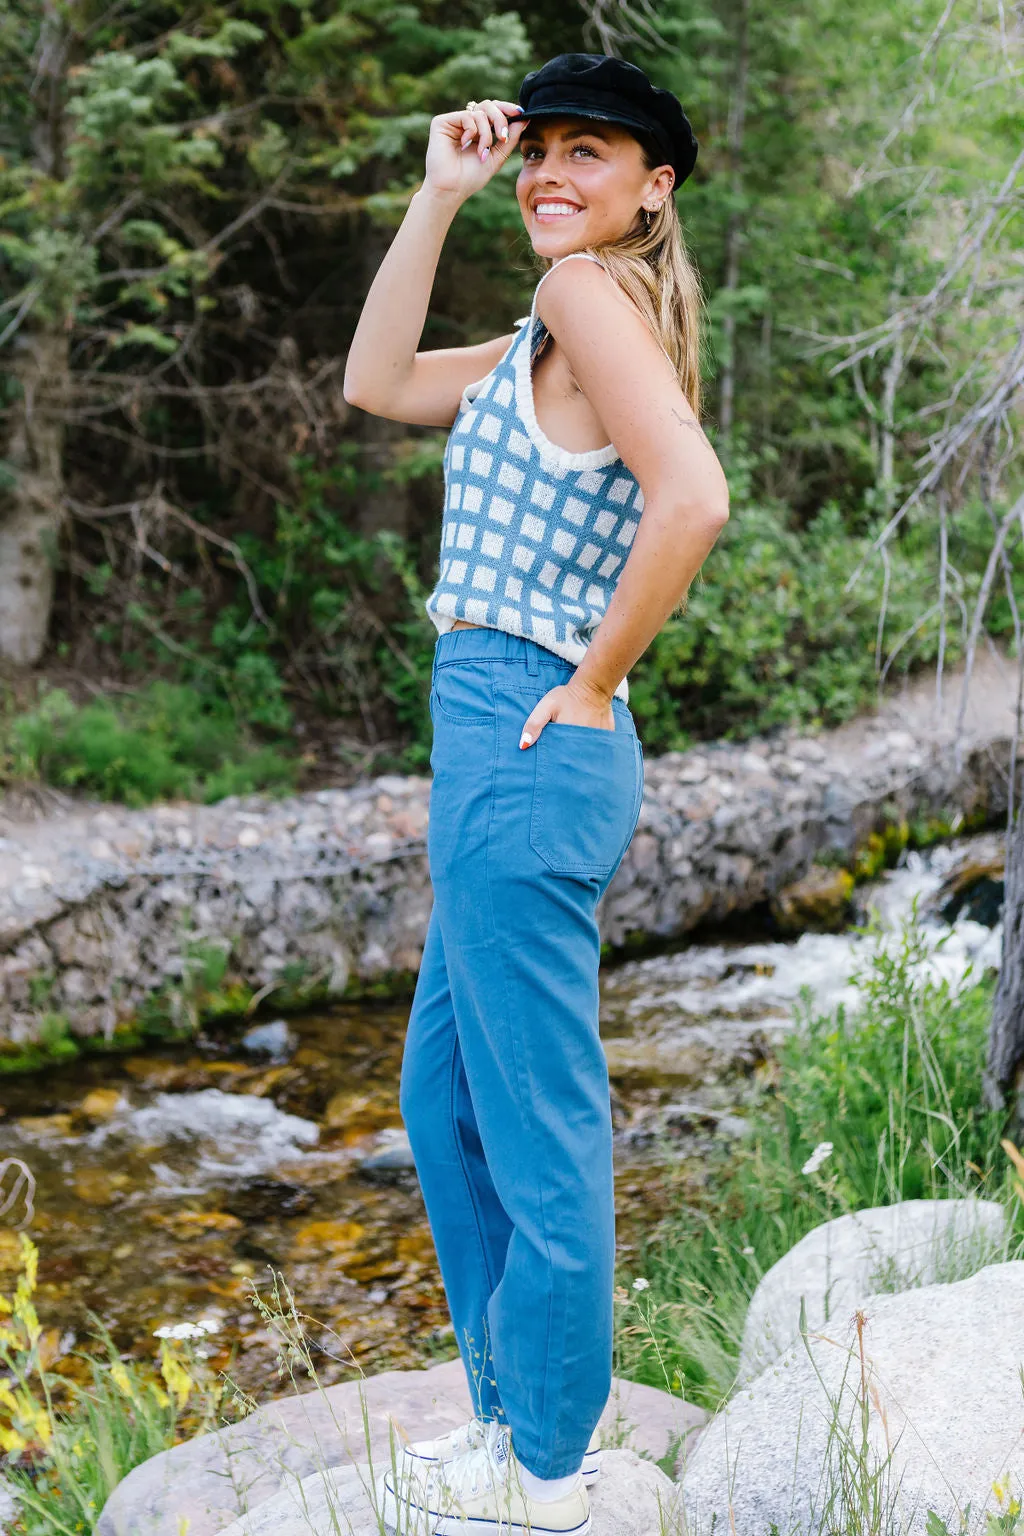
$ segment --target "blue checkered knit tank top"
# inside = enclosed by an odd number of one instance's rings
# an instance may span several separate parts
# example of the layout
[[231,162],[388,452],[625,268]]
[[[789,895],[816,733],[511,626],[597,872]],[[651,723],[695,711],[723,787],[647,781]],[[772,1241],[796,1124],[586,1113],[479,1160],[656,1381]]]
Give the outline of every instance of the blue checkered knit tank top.
[[[494,370],[465,391],[444,455],[445,492],[439,578],[425,605],[438,633],[446,633],[458,618],[526,637],[578,665],[605,611],[629,551],[644,504],[641,488],[612,445],[575,454],[551,443],[537,424],[533,401],[532,364],[548,333],[536,313],[536,289],[529,319]],[[623,678],[615,694],[628,701],[628,682]]]

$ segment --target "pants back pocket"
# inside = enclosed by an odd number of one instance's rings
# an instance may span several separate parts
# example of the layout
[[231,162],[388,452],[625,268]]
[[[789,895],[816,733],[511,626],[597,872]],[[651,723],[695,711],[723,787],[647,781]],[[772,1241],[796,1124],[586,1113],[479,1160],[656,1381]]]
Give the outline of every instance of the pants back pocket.
[[548,721],[531,751],[537,754],[530,827],[530,845],[553,873],[603,880],[613,872],[624,853],[635,824],[640,768],[640,745],[633,731],[620,728],[613,730]]

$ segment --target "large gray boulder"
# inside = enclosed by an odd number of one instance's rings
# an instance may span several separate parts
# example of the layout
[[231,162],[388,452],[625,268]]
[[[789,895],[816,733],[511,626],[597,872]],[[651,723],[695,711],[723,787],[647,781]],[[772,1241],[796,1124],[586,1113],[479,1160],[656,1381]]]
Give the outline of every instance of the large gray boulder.
[[857,1321],[844,1316],[791,1349],[732,1399],[701,1435],[682,1480],[690,1531],[709,1532],[712,1520],[735,1536],[763,1536],[774,1527],[781,1536],[818,1536],[819,1531],[853,1529],[856,1521],[841,1514],[843,1480],[856,1482],[862,1401],[867,1403],[869,1451],[866,1474],[878,1473],[880,1513],[872,1529],[924,1536],[929,1511],[935,1511],[951,1532],[984,1530],[986,1513],[999,1507],[995,1484],[1017,1498],[1024,1490],[1024,1399],[1020,1374],[1024,1358],[1024,1261],[989,1266],[965,1281],[869,1298],[864,1304],[859,1338]]
[[[281,1490],[277,1495],[226,1528],[222,1536],[339,1536],[378,1536],[381,1528],[376,1513],[369,1466],[345,1467],[316,1474]],[[591,1536],[662,1536],[663,1531],[675,1529],[679,1514],[678,1489],[657,1467],[628,1450],[605,1451],[600,1481],[591,1489]],[[429,1536],[427,1527],[407,1532],[403,1525],[402,1536]]]
[[857,1301],[879,1293],[902,1291],[919,1285],[958,1280],[1005,1255],[1007,1235],[1004,1208],[994,1202],[967,1199],[911,1201],[845,1215],[812,1230],[763,1276],[754,1293],[745,1323],[738,1375],[740,1382],[750,1380],[794,1343],[799,1334],[801,1298],[805,1303],[808,1326],[816,1332],[833,1320],[845,1325]]
[[[93,1536],[180,1536],[186,1520],[188,1536],[215,1536],[283,1491],[297,1488],[304,1480],[333,1468],[346,1497],[359,1502],[359,1493],[340,1472],[370,1462],[379,1470],[390,1464],[392,1437],[415,1439],[437,1435],[467,1419],[472,1411],[465,1373],[458,1358],[421,1371],[387,1371],[365,1379],[276,1400],[233,1426],[194,1439],[153,1457],[130,1472],[106,1502]],[[601,1424],[605,1447],[625,1447],[658,1460],[705,1422],[704,1412],[665,1392],[616,1379]]]

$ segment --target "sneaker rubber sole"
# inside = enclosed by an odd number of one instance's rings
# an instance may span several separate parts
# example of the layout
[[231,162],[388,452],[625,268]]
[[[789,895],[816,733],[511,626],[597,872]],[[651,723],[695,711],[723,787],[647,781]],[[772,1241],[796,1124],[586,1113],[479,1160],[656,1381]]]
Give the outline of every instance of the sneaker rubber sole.
[[543,1522],[543,1506],[531,1501],[532,1507],[525,1524],[509,1518],[494,1518],[489,1515],[460,1515],[433,1510],[428,1505],[409,1502],[407,1495],[397,1496],[391,1473],[385,1473],[383,1479],[383,1497],[380,1512],[382,1526],[388,1536],[589,1536],[593,1524],[589,1504],[584,1518],[571,1525],[548,1525]]
[[[585,1451],[581,1472],[584,1485],[588,1487],[592,1486],[599,1480],[601,1448]],[[403,1448],[403,1453],[410,1461],[425,1465],[429,1465],[436,1462],[441,1458],[428,1456],[412,1451],[408,1445]]]
[[[529,1525],[475,1518],[468,1520],[454,1516],[436,1516],[424,1511],[413,1516],[413,1525],[401,1531],[401,1536],[589,1536],[592,1526],[591,1515],[587,1515],[584,1521],[571,1528],[563,1527],[553,1528],[545,1526],[532,1519]],[[384,1520],[384,1530],[391,1536],[399,1536],[398,1528]]]

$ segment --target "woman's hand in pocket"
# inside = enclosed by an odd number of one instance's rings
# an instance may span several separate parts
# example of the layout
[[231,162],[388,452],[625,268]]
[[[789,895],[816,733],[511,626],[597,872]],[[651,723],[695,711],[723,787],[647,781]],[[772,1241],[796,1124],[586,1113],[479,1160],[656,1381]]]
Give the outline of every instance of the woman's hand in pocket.
[[575,677],[569,683],[557,686],[544,695],[537,703],[524,724],[519,745],[522,750],[533,745],[548,722],[610,730],[615,731],[615,719],[610,697],[593,689]]

